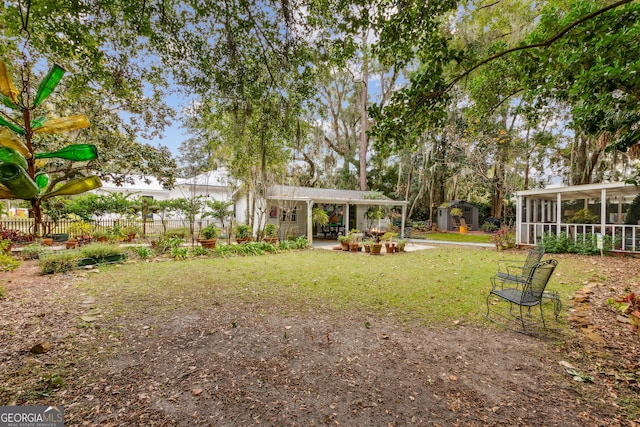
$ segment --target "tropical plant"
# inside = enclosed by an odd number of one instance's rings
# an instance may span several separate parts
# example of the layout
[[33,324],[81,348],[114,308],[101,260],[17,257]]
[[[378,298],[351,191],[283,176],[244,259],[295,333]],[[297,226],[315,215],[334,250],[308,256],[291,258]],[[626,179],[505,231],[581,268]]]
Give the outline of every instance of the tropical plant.
[[319,207],[317,207],[312,209],[312,223],[317,226],[323,226],[328,224],[329,220],[329,216],[327,212],[323,209]]

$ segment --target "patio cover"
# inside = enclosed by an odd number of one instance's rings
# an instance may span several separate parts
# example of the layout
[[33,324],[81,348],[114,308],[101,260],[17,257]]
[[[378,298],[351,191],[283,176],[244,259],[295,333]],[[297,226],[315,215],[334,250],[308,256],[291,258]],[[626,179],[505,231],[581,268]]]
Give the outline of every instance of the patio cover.
[[407,201],[399,201],[390,199],[386,197],[380,199],[371,197],[378,194],[368,191],[316,188],[279,185],[269,187],[267,191],[267,200],[300,201],[307,203],[307,237],[310,243],[313,239],[313,233],[311,221],[312,217],[311,213],[314,203],[329,203],[350,205],[391,206],[402,206],[401,231],[401,237],[404,232],[406,217]]

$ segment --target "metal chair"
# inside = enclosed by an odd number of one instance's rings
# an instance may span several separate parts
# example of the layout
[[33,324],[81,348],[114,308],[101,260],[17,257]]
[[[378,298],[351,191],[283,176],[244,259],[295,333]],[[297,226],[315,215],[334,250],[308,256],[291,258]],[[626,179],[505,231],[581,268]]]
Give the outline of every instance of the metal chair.
[[[523,328],[519,332],[527,332],[527,324],[531,325],[538,322],[532,321],[531,307],[539,306],[542,325],[546,328],[542,305],[544,298],[549,298],[553,300],[554,304],[554,311],[557,320],[558,313],[556,300],[559,304],[559,295],[555,292],[545,292],[545,289],[557,265],[557,260],[547,260],[537,263],[531,268],[529,274],[524,282],[518,281],[504,280],[497,275],[491,277],[492,289],[486,299],[487,311],[485,315],[488,319],[497,323],[502,323],[491,317],[490,314],[501,315],[497,310],[491,310],[492,303],[492,299],[498,298],[496,304],[501,301],[505,301],[509,303],[508,315],[518,320]],[[514,312],[514,306],[517,306],[518,310]],[[525,320],[525,312],[524,307],[526,311],[527,320]]]
[[498,270],[496,275],[501,281],[505,281],[519,283],[524,283],[527,279],[533,266],[540,261],[544,254],[544,248],[540,246],[531,248],[523,265],[519,261],[505,260],[498,261]]

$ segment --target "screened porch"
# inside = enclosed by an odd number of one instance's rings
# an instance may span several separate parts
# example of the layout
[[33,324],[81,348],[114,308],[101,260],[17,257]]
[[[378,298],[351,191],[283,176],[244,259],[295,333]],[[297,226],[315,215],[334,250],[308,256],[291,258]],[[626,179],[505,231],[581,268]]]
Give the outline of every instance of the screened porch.
[[640,211],[640,203],[631,204],[640,195],[640,189],[634,185],[622,183],[608,183],[576,186],[528,190],[516,192],[516,244],[521,245],[537,245],[547,232],[558,235],[565,233],[575,242],[590,235],[610,236],[614,251],[636,253],[640,253]]

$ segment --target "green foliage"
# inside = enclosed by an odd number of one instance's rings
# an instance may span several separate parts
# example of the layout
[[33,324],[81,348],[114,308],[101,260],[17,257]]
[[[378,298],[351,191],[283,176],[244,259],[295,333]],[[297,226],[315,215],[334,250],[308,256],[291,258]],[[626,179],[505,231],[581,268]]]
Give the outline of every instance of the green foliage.
[[20,266],[22,262],[16,259],[11,255],[4,252],[0,252],[0,271],[13,271]]
[[208,240],[211,239],[215,239],[219,237],[220,233],[220,229],[213,224],[210,224],[205,227],[203,227],[200,231],[201,237]]
[[291,249],[305,249],[309,247],[309,242],[306,237],[307,236],[301,236],[289,241],[289,242]]
[[252,227],[246,224],[238,224],[234,229],[234,236],[237,238],[246,239],[250,237],[252,232]]
[[116,245],[100,243],[92,243],[81,247],[78,251],[82,257],[87,258],[91,258],[99,262],[104,262],[105,259],[110,256],[122,254],[126,252],[126,248]]
[[141,260],[145,260],[149,258],[153,255],[153,251],[148,247],[144,246],[135,246],[130,248],[130,250],[136,254]]
[[6,298],[7,294],[6,288],[2,286],[0,286],[0,299],[4,299]]
[[463,216],[463,213],[461,209],[456,207],[457,208],[454,208],[450,209],[449,214],[453,217],[459,217]]
[[510,227],[504,225],[490,237],[498,249],[506,249],[511,248],[515,246],[515,231]]
[[51,251],[49,248],[36,243],[27,245],[22,248],[21,255],[23,259],[38,259],[42,256],[46,255]]
[[80,253],[76,251],[64,250],[66,251],[56,251],[41,257],[40,256],[39,265],[42,274],[51,274],[71,271],[77,267],[78,261],[81,257]]
[[173,249],[179,247],[186,242],[181,238],[174,235],[170,236],[166,234],[159,236],[155,243],[155,249],[157,254],[161,255],[168,251],[173,251]]
[[177,246],[172,246],[170,249],[172,257],[178,260],[184,260],[188,257],[189,253],[189,248],[185,247]]
[[182,239],[185,239],[190,236],[190,232],[188,228],[171,228],[173,229],[169,229],[165,232],[162,234],[166,237],[178,237]]
[[598,215],[594,213],[590,212],[588,208],[583,208],[570,217],[568,220],[569,223],[590,224],[598,222]]
[[[558,235],[551,233],[545,233],[542,238],[541,245],[545,250],[546,253],[574,253],[582,255],[599,255],[600,251],[597,247],[597,239],[595,234],[577,234],[575,241],[565,232]],[[609,253],[615,246],[619,245],[619,238],[613,239],[608,235],[603,235],[603,253]]]
[[272,238],[278,237],[277,236],[277,232],[279,227],[275,224],[271,223],[267,223],[265,226],[265,237]]
[[329,220],[329,215],[324,209],[317,207],[312,209],[312,222],[314,225],[318,225],[322,226],[328,224]]
[[624,223],[630,225],[635,225],[640,224],[640,194],[634,198],[625,215]]
[[232,216],[233,212],[232,207],[234,203],[232,200],[226,201],[214,200],[212,201],[208,200],[204,203],[212,210],[204,213],[203,216],[204,217],[210,216],[220,221],[224,228],[225,221]]
[[192,256],[207,256],[211,254],[211,251],[207,248],[205,248],[201,246],[196,246],[191,249]]

